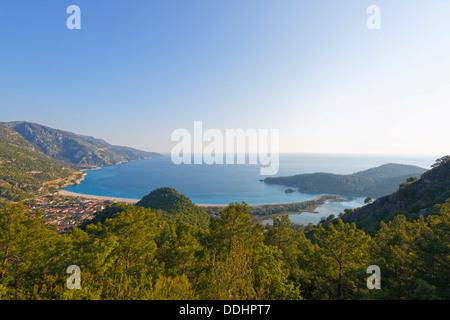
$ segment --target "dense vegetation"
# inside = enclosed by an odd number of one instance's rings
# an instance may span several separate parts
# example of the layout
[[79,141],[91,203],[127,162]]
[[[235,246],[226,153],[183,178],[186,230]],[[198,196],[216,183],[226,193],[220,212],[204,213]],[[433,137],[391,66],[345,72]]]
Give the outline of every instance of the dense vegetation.
[[[87,226],[85,230],[75,229],[68,233],[58,234],[55,229],[44,227],[39,215],[27,219],[22,205],[10,206],[0,212],[0,299],[378,299],[450,299],[450,267],[448,257],[450,253],[450,201],[436,208],[434,215],[410,223],[401,214],[388,223],[384,223],[373,237],[340,219],[326,228],[319,226],[308,232],[313,235],[309,239],[301,229],[293,229],[287,216],[274,218],[274,224],[265,228],[260,224],[251,224],[247,205],[235,203],[222,210],[220,218],[212,219],[208,229],[198,228],[184,222],[166,218],[161,212],[141,207],[124,205],[110,219]],[[381,267],[381,290],[369,290],[366,286],[366,268],[373,263]],[[66,268],[71,265],[78,265],[81,269],[81,289],[68,290]]]
[[320,173],[304,174],[282,177],[268,177],[264,179],[264,183],[274,184],[278,184],[297,187],[300,192],[323,193],[346,195],[357,195],[377,197],[388,194],[396,190],[399,184],[409,177],[420,177],[426,170],[416,166],[396,164],[385,164],[385,165],[348,175],[343,175],[327,173]]
[[127,161],[138,160],[160,156],[159,154],[151,152],[147,152],[131,148],[111,145],[103,140],[50,128],[42,125],[26,122],[9,122],[3,124],[13,129],[34,146],[38,150],[54,159],[73,165],[81,167],[105,166]]
[[[328,201],[342,200],[342,197],[335,195],[324,194],[309,200],[302,201],[290,203],[259,205],[250,206],[249,211],[250,215],[255,219],[260,218],[266,219],[267,216],[285,214],[299,213],[306,212],[315,212],[314,210]],[[222,207],[206,207],[207,212],[214,214],[219,214]]]
[[381,221],[389,221],[400,214],[404,215],[410,221],[414,220],[422,216],[426,216],[432,212],[435,205],[444,203],[450,196],[450,157],[446,156],[437,160],[433,168],[422,175],[420,180],[414,177],[410,177],[400,184],[397,191],[389,195],[380,198],[368,205],[354,210],[348,210],[340,217],[346,222],[355,222],[359,228],[372,233],[379,229]]
[[51,181],[64,181],[74,176],[75,172],[66,165],[62,164],[39,152],[29,143],[13,130],[0,124],[0,200],[11,200],[15,201],[23,199],[40,192],[45,184]]
[[161,210],[166,212],[177,220],[186,222],[195,226],[206,228],[208,225],[210,216],[205,209],[197,206],[186,196],[178,192],[173,188],[166,187],[164,188],[158,188],[143,198],[135,205],[156,210]]

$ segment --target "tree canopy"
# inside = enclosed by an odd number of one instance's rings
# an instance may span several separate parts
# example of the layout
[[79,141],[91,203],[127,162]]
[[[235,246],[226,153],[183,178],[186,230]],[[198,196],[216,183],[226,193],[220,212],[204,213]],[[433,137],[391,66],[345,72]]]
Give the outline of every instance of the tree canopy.
[[[294,228],[287,216],[275,217],[271,226],[251,222],[247,203],[233,203],[222,209],[219,218],[212,219],[206,229],[182,220],[173,219],[159,210],[137,206],[124,205],[104,219],[86,225],[84,230],[76,228],[69,232],[58,234],[56,229],[43,224],[40,215],[29,216],[23,204],[10,204],[0,212],[0,299],[11,299],[215,299],[450,299],[449,287],[450,223],[450,198],[446,203],[436,206],[433,214],[410,222],[400,215],[388,223],[382,223],[378,231],[372,236],[357,228],[355,223],[346,223],[339,218],[311,228],[307,234],[300,228]],[[380,266],[382,277],[381,290],[370,290],[366,287],[367,267],[374,264]],[[66,285],[68,275],[66,271],[69,265],[78,265],[81,271],[81,289],[69,290]]]

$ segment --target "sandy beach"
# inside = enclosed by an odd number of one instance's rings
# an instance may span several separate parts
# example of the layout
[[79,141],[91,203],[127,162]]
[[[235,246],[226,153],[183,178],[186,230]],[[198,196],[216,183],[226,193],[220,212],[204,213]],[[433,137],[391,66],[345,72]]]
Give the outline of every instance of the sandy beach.
[[[109,201],[125,203],[130,204],[135,204],[140,200],[134,199],[122,198],[102,196],[89,195],[76,193],[64,190],[59,190],[59,194],[62,196],[81,197],[81,198],[99,200],[109,200]],[[248,206],[252,207],[258,207],[270,205],[284,205],[300,203],[307,201],[319,200],[325,195],[319,195],[314,198],[307,200],[293,202],[285,203],[280,203],[258,204],[252,204]],[[230,204],[196,204],[197,206],[202,207],[226,207]]]
[[88,195],[76,193],[64,190],[59,190],[58,194],[62,196],[81,197],[86,199],[103,200],[107,200],[115,202],[120,202],[130,204],[134,204],[138,202],[140,200],[134,199],[121,198],[111,197],[90,195]]

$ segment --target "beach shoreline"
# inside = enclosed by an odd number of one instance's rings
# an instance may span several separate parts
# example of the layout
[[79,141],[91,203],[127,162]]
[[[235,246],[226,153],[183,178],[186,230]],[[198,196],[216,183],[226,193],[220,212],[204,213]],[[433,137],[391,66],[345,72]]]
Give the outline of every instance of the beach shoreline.
[[[122,203],[132,204],[136,204],[136,203],[141,200],[137,199],[123,198],[117,197],[101,196],[91,195],[76,193],[64,190],[59,190],[58,193],[59,195],[64,196],[78,197],[88,199],[98,200],[105,201],[110,201]],[[302,203],[306,201],[317,201],[323,199],[321,198],[327,195],[319,195],[311,199],[304,200],[291,202],[281,203],[256,204],[249,204],[249,208],[250,207],[256,208],[266,206],[271,206],[288,205]],[[216,207],[223,208],[228,206],[230,204],[199,204],[195,203],[196,206],[207,208]]]
[[59,190],[58,193],[59,195],[63,196],[78,197],[88,199],[106,201],[110,201],[122,203],[132,204],[136,204],[139,200],[137,199],[132,199],[116,197],[101,196],[91,195],[76,193],[64,190]]

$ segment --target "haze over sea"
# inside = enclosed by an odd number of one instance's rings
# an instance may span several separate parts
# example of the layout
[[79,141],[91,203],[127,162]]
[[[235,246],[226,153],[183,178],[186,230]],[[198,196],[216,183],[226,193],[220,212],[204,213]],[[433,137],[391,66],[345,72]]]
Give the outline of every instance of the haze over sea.
[[[301,201],[314,198],[317,194],[295,192],[285,193],[287,186],[271,185],[261,182],[266,177],[260,175],[260,165],[252,165],[248,164],[236,165],[173,165],[169,154],[163,157],[119,164],[88,171],[84,181],[78,185],[68,186],[65,190],[82,194],[122,198],[139,199],[158,187],[172,187],[189,197],[194,203],[211,204],[226,204],[245,201],[249,204],[265,204]],[[388,163],[397,163],[415,165],[429,169],[438,156],[411,156],[312,154],[280,154],[280,166],[277,176],[284,176],[304,173],[325,172],[340,174],[350,174]],[[346,208],[352,208],[362,205],[364,198],[347,197],[346,201],[338,203],[327,203],[316,211],[324,211],[323,215],[314,215],[314,220],[318,220],[321,216],[330,214]]]

